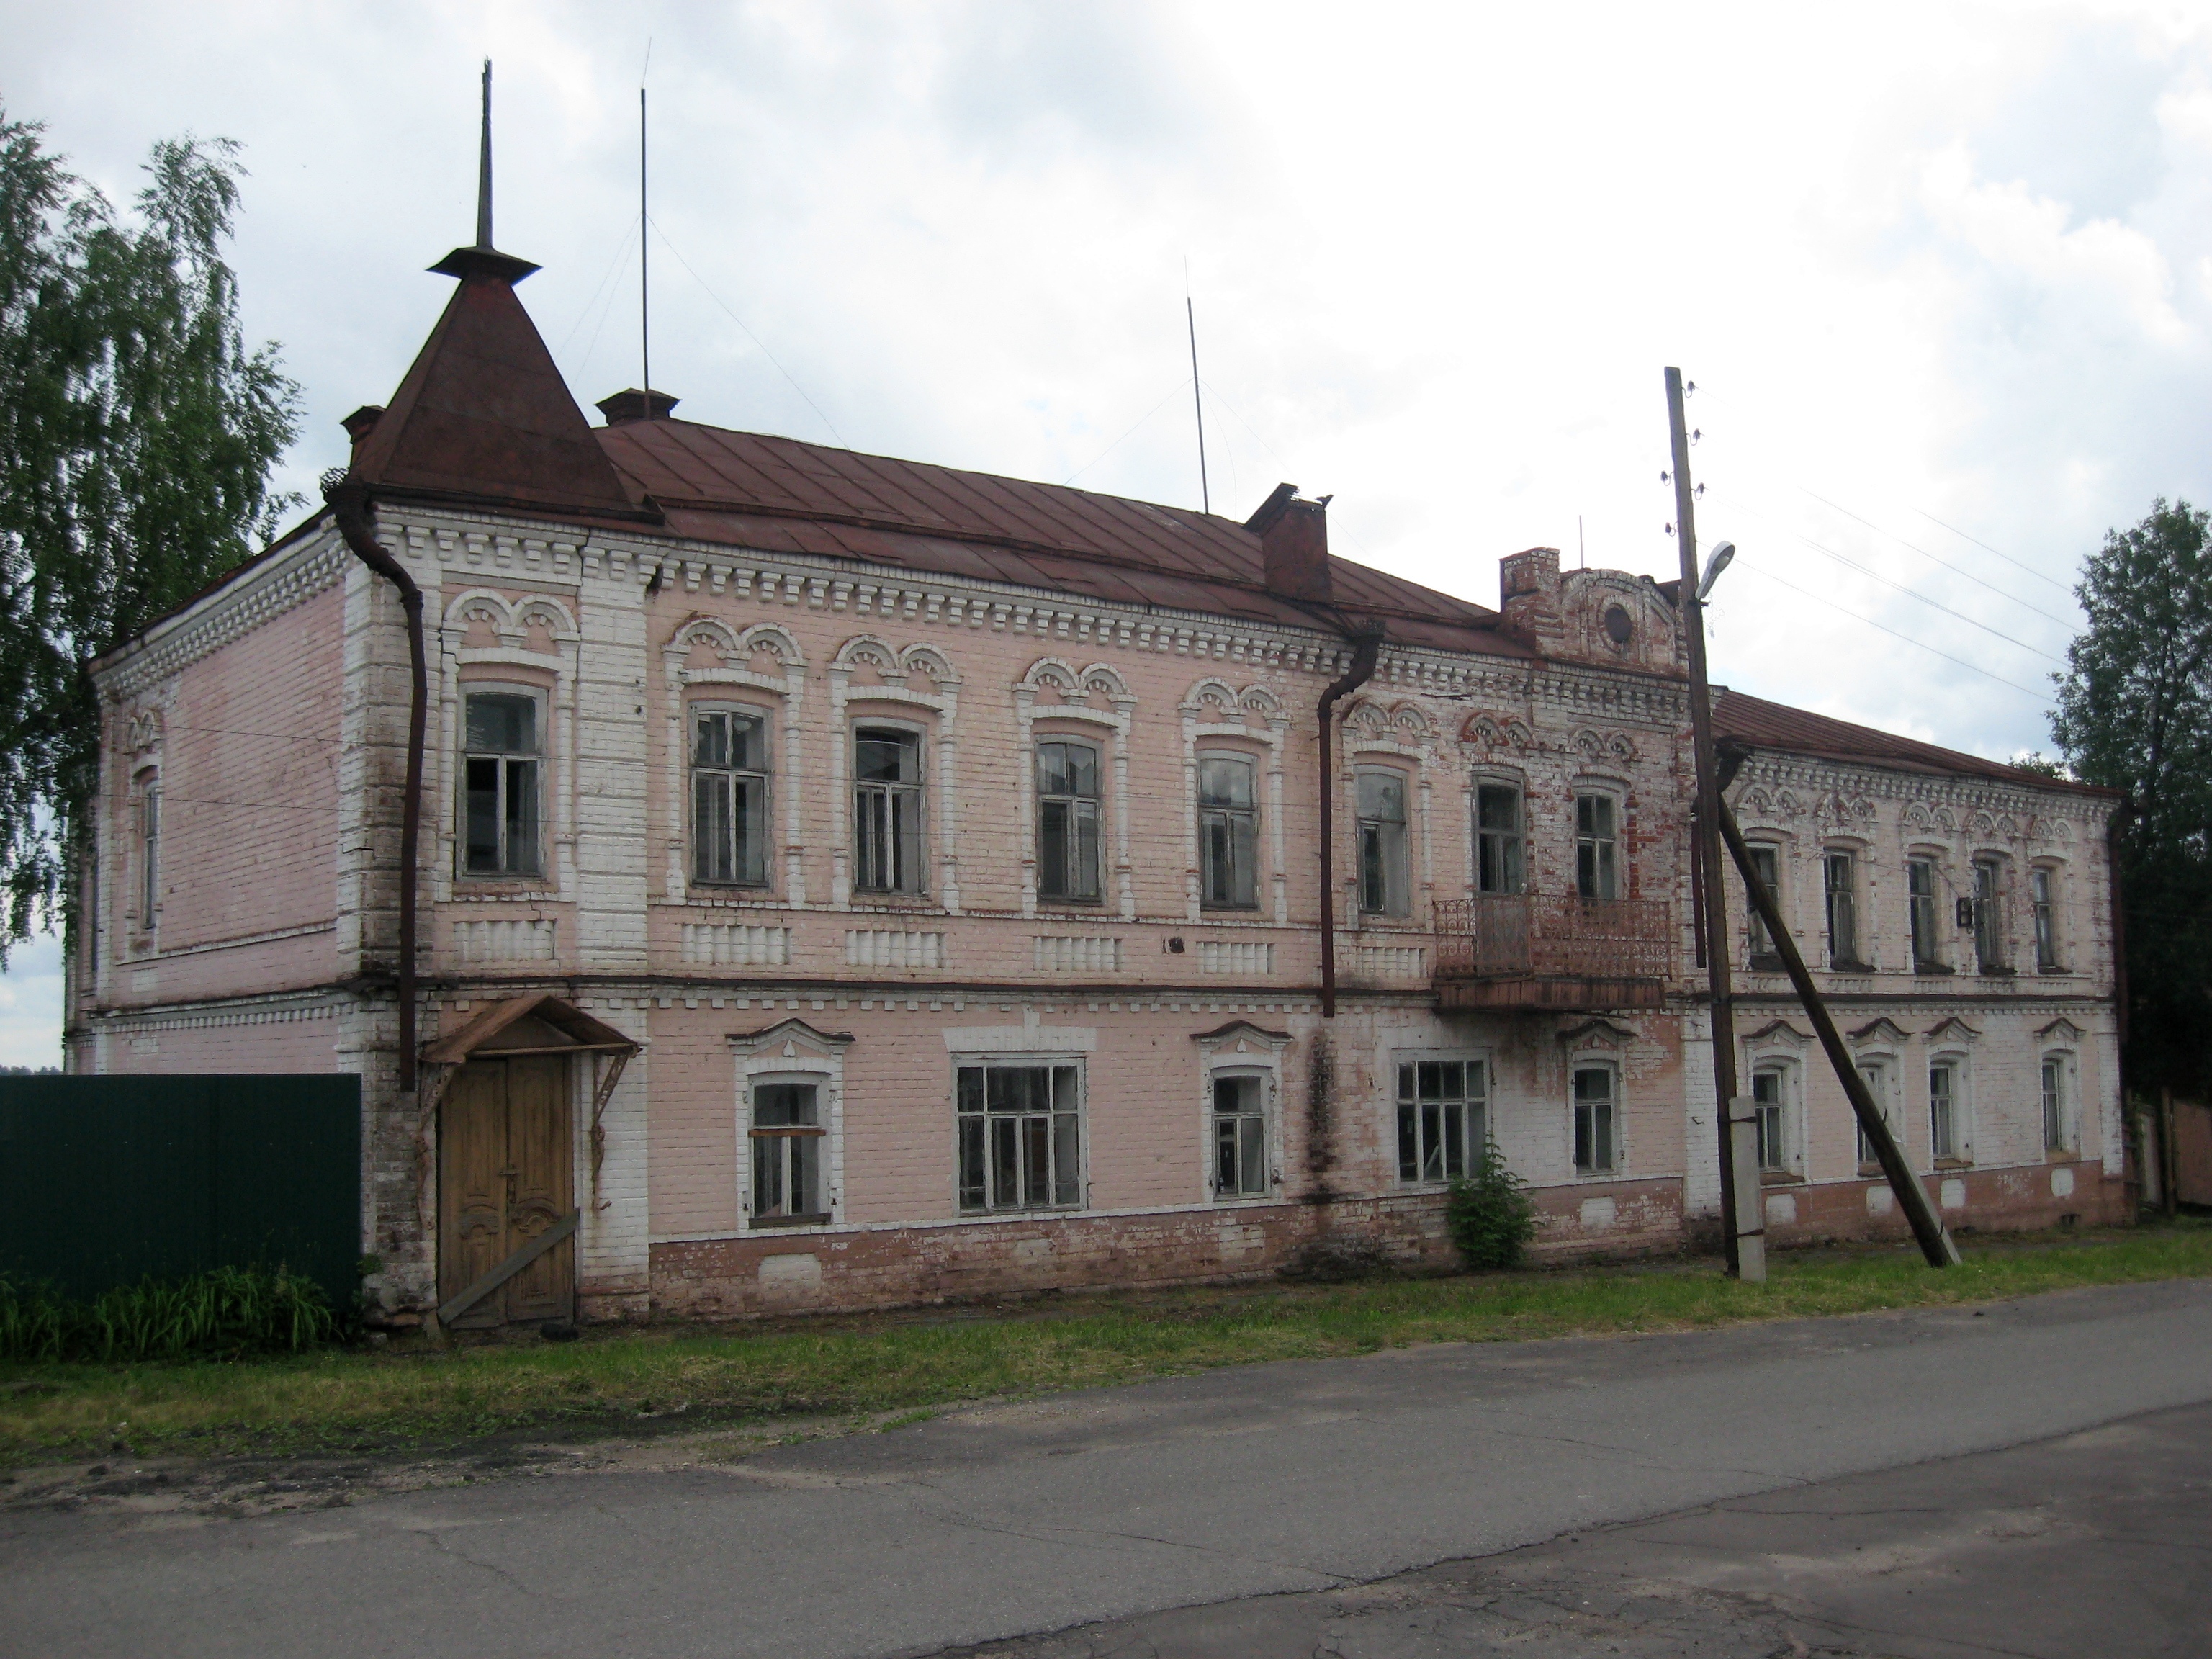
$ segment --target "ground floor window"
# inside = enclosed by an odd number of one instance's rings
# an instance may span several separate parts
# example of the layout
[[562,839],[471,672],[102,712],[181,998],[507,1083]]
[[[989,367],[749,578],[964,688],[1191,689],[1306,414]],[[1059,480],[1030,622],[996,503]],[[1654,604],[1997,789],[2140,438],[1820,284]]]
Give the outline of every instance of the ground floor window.
[[1408,1182],[1439,1182],[1465,1176],[1474,1150],[1480,1148],[1486,1134],[1486,1071],[1481,1060],[1425,1060],[1401,1061],[1397,1066],[1397,1106],[1400,1179]]
[[1265,1195],[1270,1188],[1266,1113],[1267,1079],[1256,1073],[1223,1073],[1212,1079],[1213,1160],[1212,1187],[1217,1197],[1229,1198]]
[[1614,1170],[1618,1158],[1617,1131],[1617,1075],[1610,1065],[1577,1065],[1573,1073],[1573,1115],[1574,1167],[1580,1175]]
[[825,1218],[827,1215],[823,1152],[826,1136],[820,1115],[818,1085],[813,1082],[757,1082],[753,1086],[750,1136],[752,1165],[752,1218],[756,1222]]
[[1930,1155],[1933,1159],[1955,1161],[1963,1157],[1963,1141],[1958,1091],[1960,1068],[1954,1061],[1936,1061],[1929,1066],[1929,1097]]
[[2065,1108],[2065,1068],[2063,1060],[2056,1057],[2045,1059],[2041,1066],[2041,1096],[2044,1143],[2046,1152],[2062,1152],[2069,1150]]
[[1787,1145],[1784,1099],[1784,1073],[1778,1068],[1765,1068],[1753,1072],[1753,1086],[1759,1167],[1763,1173],[1786,1171],[1790,1166]]
[[962,1211],[976,1212],[1077,1206],[1082,1202],[1081,1068],[1074,1063],[971,1063],[957,1068],[958,1201]]
[[[1857,1070],[1884,1123],[1894,1133],[1894,1120],[1890,1109],[1891,1079],[1888,1062],[1880,1060],[1867,1060],[1858,1062]],[[1863,1122],[1857,1122],[1855,1115],[1857,1161],[1863,1170],[1879,1165],[1876,1149]]]

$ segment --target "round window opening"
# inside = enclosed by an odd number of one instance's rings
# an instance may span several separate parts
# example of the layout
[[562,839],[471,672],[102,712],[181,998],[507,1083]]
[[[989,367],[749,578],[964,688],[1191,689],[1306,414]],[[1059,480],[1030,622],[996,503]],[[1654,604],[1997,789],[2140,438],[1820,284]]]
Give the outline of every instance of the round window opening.
[[1617,647],[1626,645],[1632,635],[1632,620],[1625,607],[1616,605],[1607,608],[1602,618],[1604,631],[1611,641]]

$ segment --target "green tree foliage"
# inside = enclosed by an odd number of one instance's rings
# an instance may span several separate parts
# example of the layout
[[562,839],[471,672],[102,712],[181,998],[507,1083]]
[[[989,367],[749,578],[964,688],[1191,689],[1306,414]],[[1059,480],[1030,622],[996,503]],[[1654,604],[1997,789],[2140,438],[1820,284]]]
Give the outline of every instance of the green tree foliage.
[[1509,1268],[1517,1264],[1535,1228],[1534,1206],[1522,1178],[1507,1167],[1496,1145],[1486,1142],[1474,1171],[1467,1178],[1451,1182],[1445,1212],[1447,1231],[1468,1267],[1478,1270]]
[[2208,513],[2160,498],[2140,525],[2110,532],[2075,590],[2088,623],[2069,648],[2069,669],[2058,680],[2053,734],[2072,774],[2087,783],[2128,791],[2135,811],[2119,848],[2130,1000],[2128,1060],[2130,1087],[2197,1086],[2209,1080],[2212,1026],[2212,555],[2207,555]]
[[0,950],[69,916],[75,899],[66,876],[88,841],[98,776],[99,714],[88,665],[252,553],[298,500],[270,494],[268,474],[298,429],[298,387],[283,374],[272,343],[248,351],[240,335],[234,277],[222,256],[239,205],[237,147],[229,141],[168,140],[154,145],[134,217],[127,222],[42,145],[40,125],[11,121],[0,108],[0,891],[5,891]]

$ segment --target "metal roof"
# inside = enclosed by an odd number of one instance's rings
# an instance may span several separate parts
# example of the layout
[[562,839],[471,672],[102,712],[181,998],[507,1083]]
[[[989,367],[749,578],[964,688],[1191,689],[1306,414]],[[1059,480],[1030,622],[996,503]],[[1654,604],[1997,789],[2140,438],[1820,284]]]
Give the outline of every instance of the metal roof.
[[1722,688],[1714,689],[1713,719],[1716,738],[1734,739],[1752,748],[1774,750],[1895,770],[1930,775],[1978,777],[2038,788],[2114,795],[2117,792],[2048,778],[2039,774]]

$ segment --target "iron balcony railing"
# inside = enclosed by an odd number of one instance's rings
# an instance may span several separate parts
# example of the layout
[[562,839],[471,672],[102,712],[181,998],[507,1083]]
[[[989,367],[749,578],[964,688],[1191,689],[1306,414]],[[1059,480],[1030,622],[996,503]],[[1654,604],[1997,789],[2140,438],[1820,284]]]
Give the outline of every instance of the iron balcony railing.
[[1668,974],[1672,941],[1667,901],[1640,899],[1592,900],[1575,896],[1484,895],[1434,902],[1435,976],[1441,979],[1548,977],[1664,979]]

